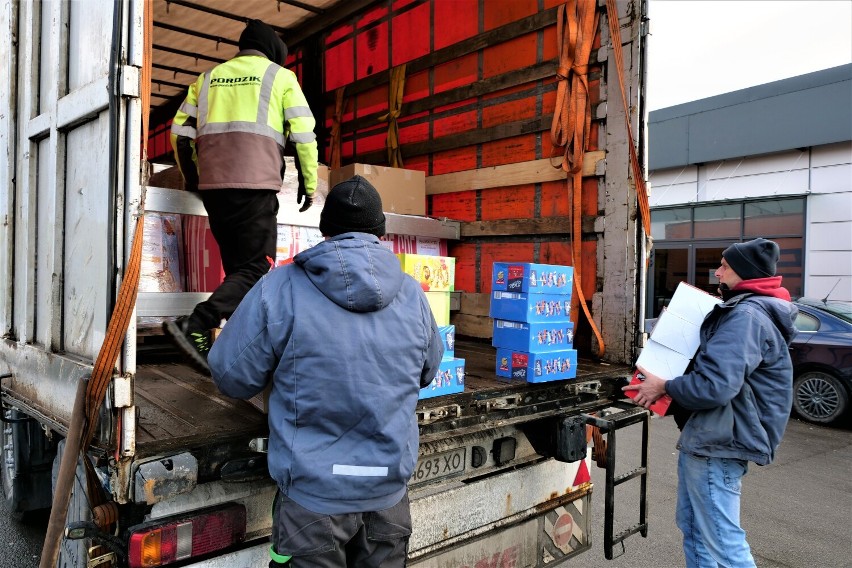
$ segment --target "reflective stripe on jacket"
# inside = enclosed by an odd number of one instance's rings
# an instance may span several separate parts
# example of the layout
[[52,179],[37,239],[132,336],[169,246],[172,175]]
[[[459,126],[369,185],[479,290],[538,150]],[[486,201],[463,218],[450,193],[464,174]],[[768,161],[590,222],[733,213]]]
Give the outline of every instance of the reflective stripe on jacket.
[[253,50],[248,50],[203,74],[189,87],[187,97],[173,119],[171,138],[178,164],[186,164],[179,155],[178,137],[185,137],[194,141],[192,160],[196,162],[199,178],[198,189],[242,188],[279,190],[282,183],[283,158],[282,153],[287,137],[293,142],[298,154],[308,196],[316,190],[318,158],[314,118],[294,73],[275,64]]

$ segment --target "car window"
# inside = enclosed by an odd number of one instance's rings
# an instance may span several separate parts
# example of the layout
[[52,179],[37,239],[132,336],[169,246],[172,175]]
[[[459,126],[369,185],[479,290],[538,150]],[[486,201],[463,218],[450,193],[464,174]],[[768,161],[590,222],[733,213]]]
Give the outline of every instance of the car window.
[[794,323],[795,326],[798,331],[813,332],[818,330],[820,326],[820,322],[817,318],[803,312],[799,311]]

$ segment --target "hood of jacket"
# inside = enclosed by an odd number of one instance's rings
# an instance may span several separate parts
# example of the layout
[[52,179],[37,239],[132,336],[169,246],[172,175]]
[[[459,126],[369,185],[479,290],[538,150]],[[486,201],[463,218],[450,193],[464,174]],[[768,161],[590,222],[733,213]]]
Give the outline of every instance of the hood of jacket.
[[378,311],[388,306],[399,293],[405,274],[401,271],[399,260],[391,251],[384,247],[376,236],[365,233],[343,233],[320,243],[294,257],[294,263],[303,268],[308,278],[327,298],[346,310],[363,313]]
[[780,333],[788,345],[797,333],[794,323],[798,310],[791,302],[775,296],[769,296],[747,293],[735,297],[724,304],[732,308],[742,301],[747,301],[760,307]]

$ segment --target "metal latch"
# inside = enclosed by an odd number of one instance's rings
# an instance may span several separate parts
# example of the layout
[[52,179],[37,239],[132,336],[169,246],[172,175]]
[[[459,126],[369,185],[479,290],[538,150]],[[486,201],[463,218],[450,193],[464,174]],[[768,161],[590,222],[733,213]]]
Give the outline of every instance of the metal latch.
[[262,453],[268,453],[268,438],[264,437],[250,439],[249,445],[249,449],[255,452]]
[[461,416],[461,406],[454,404],[446,406],[416,410],[417,419],[419,424],[426,424],[449,417],[457,417]]
[[[116,553],[112,552],[107,553],[102,555],[94,558],[92,558],[87,561],[87,568],[95,568],[101,566],[111,565],[115,566],[117,561]],[[100,547],[94,547],[89,549],[90,553],[94,550]]]

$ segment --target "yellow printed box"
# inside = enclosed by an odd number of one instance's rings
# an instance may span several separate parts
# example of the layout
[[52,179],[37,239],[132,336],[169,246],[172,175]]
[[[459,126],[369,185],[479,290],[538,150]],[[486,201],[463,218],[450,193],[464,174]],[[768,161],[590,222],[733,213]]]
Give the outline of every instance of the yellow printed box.
[[432,312],[438,326],[450,326],[450,292],[426,292],[425,294],[429,303]]
[[449,257],[413,254],[404,253],[397,255],[400,261],[402,270],[417,280],[425,292],[441,292],[454,291],[455,263],[455,258]]

